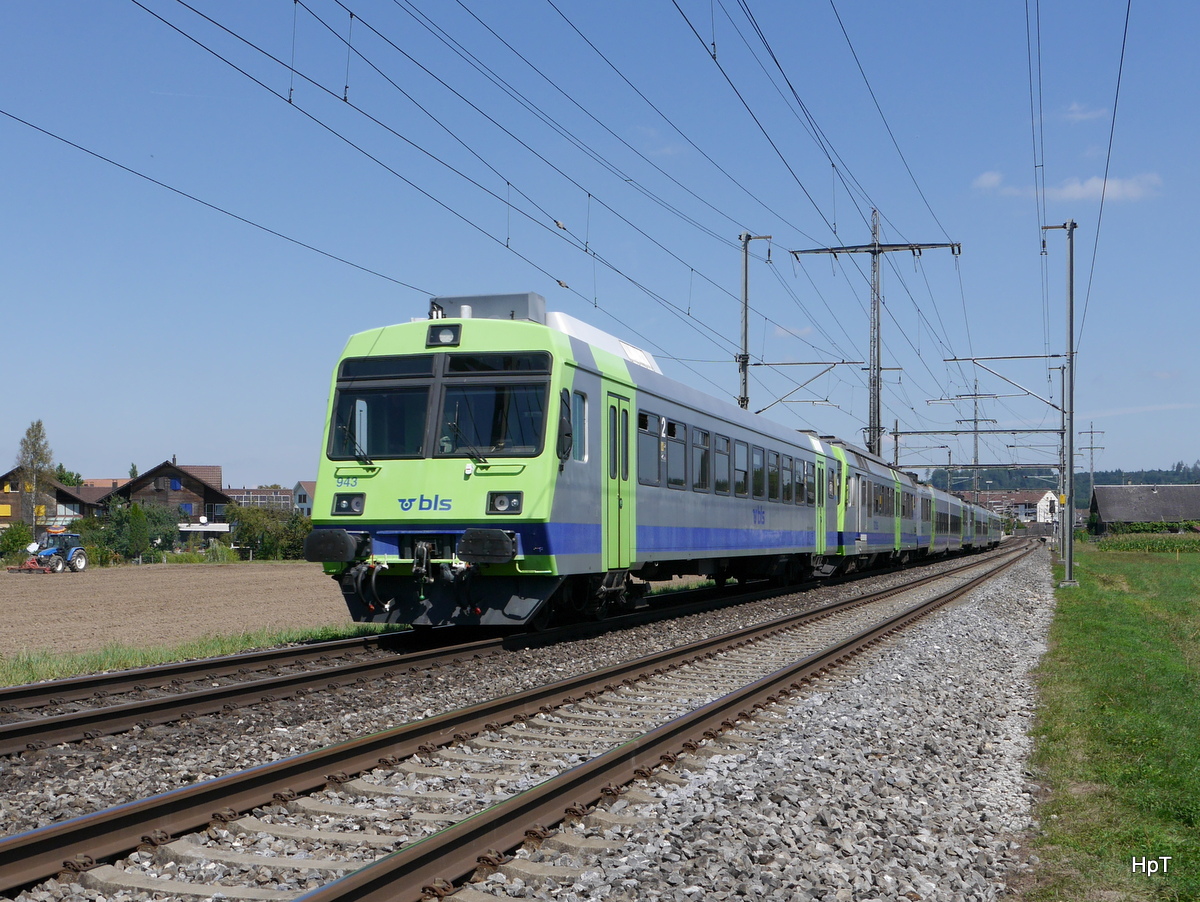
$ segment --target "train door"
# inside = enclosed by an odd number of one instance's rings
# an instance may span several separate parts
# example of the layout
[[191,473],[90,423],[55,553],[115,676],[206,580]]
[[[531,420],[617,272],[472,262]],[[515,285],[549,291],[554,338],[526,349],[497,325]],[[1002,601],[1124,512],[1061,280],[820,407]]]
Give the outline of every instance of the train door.
[[633,499],[630,478],[630,399],[609,392],[607,396],[603,444],[604,450],[605,488],[602,547],[606,570],[628,569],[631,560]]
[[827,519],[826,504],[828,495],[826,477],[826,461],[824,457],[818,454],[815,459],[816,504],[815,509],[815,554],[822,555],[827,554],[827,535],[826,531]]

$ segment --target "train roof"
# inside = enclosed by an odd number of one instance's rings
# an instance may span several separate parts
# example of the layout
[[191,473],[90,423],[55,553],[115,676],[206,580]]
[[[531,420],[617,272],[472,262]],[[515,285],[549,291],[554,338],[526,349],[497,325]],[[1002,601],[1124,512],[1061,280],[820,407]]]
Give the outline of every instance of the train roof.
[[431,298],[431,317],[518,320],[540,324],[613,354],[646,369],[661,375],[662,371],[652,354],[619,338],[564,313],[546,310],[545,298],[537,293],[528,292],[515,294],[464,296],[444,296]]

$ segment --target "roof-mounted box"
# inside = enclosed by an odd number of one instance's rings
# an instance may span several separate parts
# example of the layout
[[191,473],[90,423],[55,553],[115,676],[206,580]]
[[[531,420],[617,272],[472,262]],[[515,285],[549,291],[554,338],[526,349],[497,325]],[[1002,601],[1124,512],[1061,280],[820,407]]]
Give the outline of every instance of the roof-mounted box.
[[440,307],[442,316],[449,318],[467,318],[502,319],[532,322],[545,325],[546,319],[545,298],[538,294],[530,292],[516,294],[440,297],[431,298],[431,317]]

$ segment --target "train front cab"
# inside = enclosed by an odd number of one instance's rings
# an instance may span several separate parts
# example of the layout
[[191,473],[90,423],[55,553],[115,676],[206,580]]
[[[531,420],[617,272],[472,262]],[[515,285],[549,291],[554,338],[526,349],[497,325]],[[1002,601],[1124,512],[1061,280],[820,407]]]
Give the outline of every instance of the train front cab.
[[[587,426],[569,338],[529,318],[488,319],[463,316],[396,325],[352,336],[334,374],[323,455],[314,500],[314,529],[305,545],[305,555],[338,581],[354,620],[434,626],[450,624],[516,626],[528,621],[562,585],[566,573],[597,569],[600,557],[600,484],[583,461],[600,451]],[[600,380],[578,380],[594,398]]]

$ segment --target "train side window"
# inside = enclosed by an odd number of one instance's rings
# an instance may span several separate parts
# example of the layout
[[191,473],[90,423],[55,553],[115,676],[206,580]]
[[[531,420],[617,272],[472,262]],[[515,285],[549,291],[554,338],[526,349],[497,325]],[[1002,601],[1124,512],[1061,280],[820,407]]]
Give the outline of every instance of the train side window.
[[766,481],[765,452],[763,448],[755,446],[751,449],[753,489],[753,497],[757,499],[765,498],[766,493]]
[[629,414],[628,410],[623,409],[621,413],[620,436],[621,478],[623,482],[629,480],[629,456],[630,434]]
[[767,478],[768,500],[779,502],[781,491],[780,467],[780,452],[771,451],[767,451]]
[[739,441],[734,441],[734,475],[733,482],[734,494],[741,497],[746,497],[749,492],[749,449],[747,443]]
[[661,485],[660,454],[660,416],[643,411],[638,411],[638,480],[642,485]]
[[781,502],[789,504],[793,502],[794,492],[794,459],[790,456],[785,455],[782,457],[781,472]]
[[686,425],[667,420],[666,427],[666,471],[667,485],[671,488],[682,489],[686,488],[686,463],[687,459],[686,440]]
[[706,492],[711,488],[710,469],[710,437],[709,432],[692,427],[691,432],[692,460],[692,487],[694,491]]
[[829,468],[828,493],[828,498],[831,503],[835,504],[839,503],[840,495],[839,489],[840,483],[840,463],[833,463]]
[[816,470],[814,462],[805,462],[805,504],[809,506],[815,506],[816,502]]
[[580,392],[573,392],[571,399],[571,416],[573,440],[572,451],[572,456],[575,461],[587,462],[587,402],[586,395]]
[[610,404],[609,409],[609,479],[616,479],[618,471],[618,459],[619,455],[618,444],[617,413],[617,406]]
[[714,445],[714,489],[717,494],[728,495],[730,491],[730,438],[720,435],[715,435],[713,439]]

